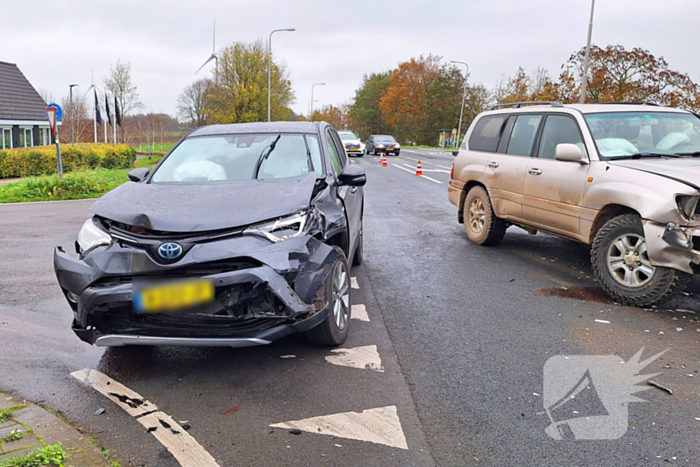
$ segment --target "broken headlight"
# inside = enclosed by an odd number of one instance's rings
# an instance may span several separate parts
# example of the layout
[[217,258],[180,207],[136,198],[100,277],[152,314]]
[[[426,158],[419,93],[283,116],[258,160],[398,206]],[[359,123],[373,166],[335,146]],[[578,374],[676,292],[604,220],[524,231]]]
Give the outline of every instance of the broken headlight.
[[700,197],[696,196],[682,195],[678,195],[676,198],[676,202],[679,210],[683,216],[687,220],[691,220],[694,215],[695,215],[698,204]]
[[247,234],[254,234],[263,236],[273,242],[278,242],[304,235],[308,233],[310,226],[311,214],[307,211],[301,211],[293,215],[273,221],[249,227],[242,233]]
[[109,245],[112,239],[110,235],[96,222],[94,218],[90,218],[84,223],[78,235],[76,243],[80,254],[83,255],[95,247],[102,245]]

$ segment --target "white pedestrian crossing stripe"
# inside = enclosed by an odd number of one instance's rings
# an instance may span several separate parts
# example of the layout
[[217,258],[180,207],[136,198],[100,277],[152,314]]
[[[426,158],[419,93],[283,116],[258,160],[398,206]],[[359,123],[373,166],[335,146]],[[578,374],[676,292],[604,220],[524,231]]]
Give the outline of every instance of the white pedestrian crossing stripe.
[[365,305],[361,304],[356,305],[352,305],[351,312],[351,319],[356,319],[361,321],[370,322],[369,316],[368,316]]
[[407,450],[408,448],[395,405],[365,410],[361,413],[353,412],[348,412],[274,424],[269,426],[276,428],[297,429],[311,433],[370,442]]
[[336,355],[325,356],[325,359],[330,363],[336,365],[362,369],[367,369],[379,372],[385,372],[375,344],[374,345],[364,346],[352,348],[334,349],[330,352]]

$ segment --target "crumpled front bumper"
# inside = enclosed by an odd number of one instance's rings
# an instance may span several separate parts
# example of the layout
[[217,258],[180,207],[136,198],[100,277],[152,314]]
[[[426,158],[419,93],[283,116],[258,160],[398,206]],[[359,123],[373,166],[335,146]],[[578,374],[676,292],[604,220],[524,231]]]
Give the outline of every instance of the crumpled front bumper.
[[[195,245],[175,264],[161,264],[147,249],[116,242],[107,247],[99,247],[81,260],[68,255],[59,246],[54,252],[54,267],[58,281],[74,313],[73,329],[80,339],[92,344],[108,346],[129,344],[156,345],[245,346],[266,344],[285,335],[310,329],[324,320],[329,311],[322,287],[338,256],[337,250],[311,237],[300,237],[276,243],[254,236],[241,236]],[[246,288],[247,294],[264,296],[274,305],[256,309],[255,301],[245,304],[239,317],[196,315],[146,315],[137,313],[132,309],[133,279],[162,280],[176,278],[206,278],[214,282],[219,309],[229,303],[231,310],[237,306],[231,297],[233,289]]]
[[700,245],[700,227],[683,227],[673,223],[665,224],[644,220],[643,224],[648,250],[648,254],[651,264],[656,267],[666,267],[682,271],[690,274],[694,274],[693,265],[700,265],[700,250],[695,249],[694,236],[697,240]]

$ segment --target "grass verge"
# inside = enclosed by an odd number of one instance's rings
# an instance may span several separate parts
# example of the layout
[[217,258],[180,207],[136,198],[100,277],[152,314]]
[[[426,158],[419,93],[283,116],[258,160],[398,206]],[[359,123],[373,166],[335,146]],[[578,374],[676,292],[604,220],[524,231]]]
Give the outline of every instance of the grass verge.
[[0,186],[0,203],[12,203],[19,202],[64,200],[96,198],[113,189],[127,181],[128,169],[95,169],[68,173],[61,178],[56,175],[33,177],[10,183]]
[[[165,153],[171,149],[176,143],[166,143],[164,144],[157,144],[151,145],[151,153]],[[134,145],[136,146],[130,146],[139,153],[148,153],[148,145]]]
[[66,452],[61,448],[61,444],[59,443],[52,446],[48,446],[34,451],[26,456],[19,456],[11,457],[0,462],[0,467],[30,467],[53,466],[58,466],[62,465],[62,462],[67,456]]
[[164,156],[154,155],[153,156],[140,159],[136,160],[134,167],[138,168],[143,167],[153,168],[162,158]]

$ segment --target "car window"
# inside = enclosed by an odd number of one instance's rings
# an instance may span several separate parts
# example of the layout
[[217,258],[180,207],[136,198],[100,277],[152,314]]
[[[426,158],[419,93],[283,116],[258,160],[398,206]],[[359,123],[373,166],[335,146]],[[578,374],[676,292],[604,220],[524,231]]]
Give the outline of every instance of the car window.
[[330,133],[336,145],[336,148],[340,157],[341,167],[344,167],[347,163],[348,160],[344,145],[340,139],[335,131],[331,130]]
[[[275,148],[261,164],[256,178],[263,179],[292,177],[315,171],[318,176],[323,176],[320,153],[314,161],[312,148],[315,143],[318,147],[317,140],[309,139],[307,148],[304,134],[289,134],[267,133],[265,134],[235,134],[187,138],[176,147],[161,164],[152,176],[152,182],[157,183],[179,182],[200,183],[219,181],[250,180],[255,177],[255,167],[263,152],[269,149],[270,145],[276,140]],[[313,155],[309,162],[309,151]]]
[[326,137],[327,147],[330,157],[331,165],[336,176],[338,176],[342,169],[342,163],[340,158],[339,153],[333,140],[330,131],[326,131]]
[[548,159],[554,159],[557,144],[567,143],[574,144],[584,149],[582,138],[578,125],[574,119],[570,117],[562,115],[548,115],[545,122],[539,146],[538,157]]
[[508,145],[507,154],[525,156],[531,156],[533,144],[534,143],[537,131],[542,115],[518,115],[513,128]]
[[610,158],[621,157],[641,153],[641,157],[647,157],[643,153],[658,154],[691,154],[700,151],[700,121],[696,116],[687,113],[657,112],[610,112],[584,115],[598,150],[601,156]]
[[306,135],[306,139],[314,168],[314,170],[320,177],[323,173],[323,166],[321,153],[319,140],[317,136],[309,134],[310,135]]
[[347,141],[358,140],[358,138],[354,133],[350,132],[340,132],[339,135],[341,140],[343,141]]
[[376,135],[374,141],[379,142],[396,142],[396,141],[393,136],[387,135],[378,135],[377,137]]
[[476,151],[495,152],[497,147],[503,125],[508,115],[493,115],[480,118],[477,122],[469,140],[469,149]]

